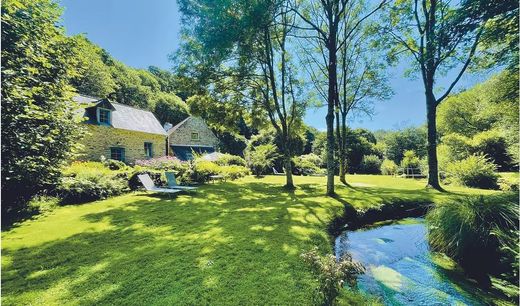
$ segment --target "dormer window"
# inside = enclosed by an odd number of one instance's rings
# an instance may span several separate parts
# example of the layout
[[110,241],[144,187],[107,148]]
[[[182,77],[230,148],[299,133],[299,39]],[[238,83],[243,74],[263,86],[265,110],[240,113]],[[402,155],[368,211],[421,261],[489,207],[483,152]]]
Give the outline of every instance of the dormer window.
[[101,108],[98,108],[98,122],[101,124],[110,125],[111,123],[111,114],[110,110]]

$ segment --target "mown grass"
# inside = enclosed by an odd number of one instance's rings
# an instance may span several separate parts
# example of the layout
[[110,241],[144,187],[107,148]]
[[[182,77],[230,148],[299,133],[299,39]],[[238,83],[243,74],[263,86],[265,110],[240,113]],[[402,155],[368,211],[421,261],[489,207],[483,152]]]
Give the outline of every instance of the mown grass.
[[[300,254],[316,244],[323,253],[332,252],[331,240],[327,232],[327,226],[333,218],[343,213],[344,203],[361,210],[376,207],[395,201],[435,201],[464,194],[483,194],[491,191],[461,188],[448,188],[448,194],[425,189],[425,181],[379,176],[356,175],[348,178],[353,187],[337,186],[338,198],[325,197],[325,177],[295,177],[298,187],[293,193],[281,189],[284,178],[271,176],[260,179],[249,177],[233,182],[205,185],[196,192],[171,198],[141,193],[127,194],[106,200],[81,205],[60,207],[48,214],[26,221],[2,234],[2,303],[6,305],[38,304],[42,305],[71,304],[92,304],[255,305],[306,305],[312,303],[315,284],[309,270],[300,258]],[[351,304],[364,302],[353,294],[347,294],[346,301]]]

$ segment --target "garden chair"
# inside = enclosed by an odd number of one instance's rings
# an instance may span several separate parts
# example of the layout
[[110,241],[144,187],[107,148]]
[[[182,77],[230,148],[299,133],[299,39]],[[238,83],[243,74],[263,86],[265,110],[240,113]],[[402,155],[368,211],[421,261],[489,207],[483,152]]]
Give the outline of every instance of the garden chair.
[[148,174],[141,174],[137,176],[147,191],[162,193],[170,194],[174,194],[182,191],[180,190],[165,188],[156,187],[154,183]]
[[283,172],[279,173],[281,172],[278,172],[274,167],[272,168],[274,175],[281,175],[279,176],[284,175],[286,174]]
[[165,172],[165,175],[167,180],[168,188],[170,189],[187,190],[185,191],[191,190],[195,190],[196,188],[197,187],[184,186],[178,185],[176,180],[175,175],[173,172]]

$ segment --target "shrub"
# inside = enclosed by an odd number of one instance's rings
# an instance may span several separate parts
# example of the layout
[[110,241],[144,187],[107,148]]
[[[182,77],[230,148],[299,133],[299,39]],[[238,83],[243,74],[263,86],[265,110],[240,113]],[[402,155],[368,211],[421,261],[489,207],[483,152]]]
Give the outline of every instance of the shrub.
[[353,261],[351,255],[346,252],[338,261],[335,255],[332,254],[324,256],[319,255],[317,247],[315,248],[301,255],[301,256],[306,263],[310,265],[313,273],[317,278],[319,283],[318,291],[323,305],[332,305],[336,304],[336,300],[345,282],[352,287],[356,287],[357,275],[363,273],[364,269],[362,265]]
[[428,212],[426,217],[429,228],[428,238],[433,250],[442,252],[453,258],[469,273],[473,275],[507,273],[511,278],[518,279],[517,269],[511,267],[513,262],[518,263],[518,194],[507,194],[498,196],[476,197],[471,197],[439,203]]
[[62,172],[64,176],[57,189],[57,192],[65,204],[72,203],[82,203],[106,198],[111,196],[120,194],[127,190],[126,174],[113,171],[100,162],[74,162]]
[[44,195],[37,195],[30,200],[28,204],[28,208],[31,212],[44,213],[49,212],[53,210],[58,206],[60,202],[60,198]]
[[82,203],[106,198],[123,193],[127,188],[127,184],[123,179],[101,175],[96,176],[90,176],[68,177],[63,178],[59,189],[59,193],[64,203],[70,204],[73,203]]
[[216,162],[218,165],[223,166],[237,165],[238,166],[246,167],[246,161],[242,157],[234,155],[228,154],[222,154],[218,159]]
[[252,171],[257,177],[269,171],[273,167],[275,159],[278,157],[276,145],[272,144],[264,144],[264,145],[255,146],[254,150],[247,151],[247,158],[248,164]]
[[103,161],[102,160],[103,165],[111,170],[124,170],[128,167],[124,162],[112,159],[107,159]]
[[499,130],[493,129],[476,134],[471,140],[472,150],[473,154],[481,154],[489,157],[490,160],[495,164],[496,164],[499,170],[509,170],[513,162],[508,152],[508,148],[507,141],[504,135]]
[[185,164],[175,157],[169,156],[165,156],[161,157],[142,160],[136,160],[135,165],[156,170],[177,170],[181,169],[186,168]]
[[496,167],[493,163],[489,162],[485,156],[481,155],[473,155],[463,160],[450,163],[447,167],[447,171],[450,181],[456,184],[471,187],[489,189],[493,189],[497,188],[498,175],[496,172]]
[[103,175],[111,175],[114,173],[101,162],[87,161],[75,161],[68,166],[62,169],[62,176],[70,176],[74,177],[80,175],[89,176],[98,175],[96,174]]
[[384,159],[381,164],[380,170],[383,175],[394,175],[397,173],[398,169],[398,168],[397,164],[393,161],[388,159]]
[[498,185],[500,189],[500,190],[505,191],[518,192],[519,190],[519,182],[518,177],[500,177],[498,180]]
[[190,166],[188,162],[181,162],[178,158],[170,156],[165,156],[161,157],[142,160],[136,160],[136,169],[140,170],[139,173],[134,173],[131,177],[129,183],[131,189],[133,190],[140,187],[142,185],[136,175],[145,173],[149,174],[156,184],[164,184],[165,180],[162,177],[162,173],[166,171],[171,171],[175,172],[176,178],[180,183],[190,183],[191,180],[189,172]]
[[364,155],[361,165],[361,171],[362,173],[371,174],[379,174],[382,162],[380,158],[378,156],[374,155],[366,155],[365,157]]
[[321,169],[320,166],[322,162],[320,157],[315,154],[311,153],[304,155],[298,156],[293,158],[294,168],[295,173],[303,175],[311,175],[320,174],[324,173],[324,169]]
[[401,162],[401,167],[406,169],[407,168],[411,168],[415,169],[420,167],[420,160],[417,156],[415,152],[413,150],[409,150],[404,152],[404,156]]
[[249,169],[245,167],[236,165],[231,165],[227,166],[220,166],[219,173],[225,177],[227,179],[233,180],[244,177],[245,176],[249,174]]
[[198,159],[193,164],[191,179],[196,182],[203,183],[209,181],[210,175],[220,175],[221,167],[214,162]]

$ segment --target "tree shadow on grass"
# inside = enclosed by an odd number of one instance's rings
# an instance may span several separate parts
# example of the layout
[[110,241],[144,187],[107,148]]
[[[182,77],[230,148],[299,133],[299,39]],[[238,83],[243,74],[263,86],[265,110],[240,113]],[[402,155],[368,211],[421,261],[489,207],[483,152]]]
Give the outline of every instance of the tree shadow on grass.
[[13,250],[4,244],[4,255],[8,259],[4,265],[3,286],[3,302],[7,305],[36,303],[129,304],[141,303],[172,304],[287,304],[309,301],[313,291],[313,280],[298,256],[315,243],[325,248],[328,244],[327,236],[322,235],[327,208],[310,194],[312,188],[298,190],[294,192],[283,192],[273,185],[264,183],[226,184],[201,187],[195,195],[179,195],[173,199],[152,195],[135,194],[136,201],[126,203],[104,211],[83,214],[79,221],[94,224],[100,222],[108,223],[105,230],[87,231],[62,239],[56,239],[48,243]]

